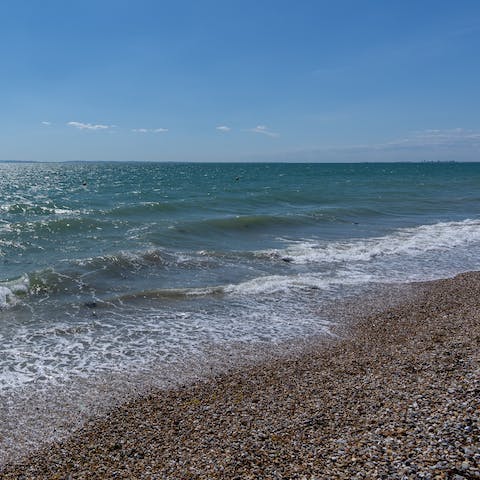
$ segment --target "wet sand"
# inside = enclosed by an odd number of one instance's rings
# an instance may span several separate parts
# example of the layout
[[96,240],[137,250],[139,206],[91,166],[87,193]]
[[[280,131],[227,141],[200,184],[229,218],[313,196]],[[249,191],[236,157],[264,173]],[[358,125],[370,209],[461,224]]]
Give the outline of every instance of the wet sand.
[[418,294],[378,313],[359,318],[336,341],[311,343],[285,357],[246,367],[175,389],[157,391],[113,409],[104,417],[88,423],[69,439],[56,443],[29,456],[20,463],[6,466],[0,476],[5,479],[97,479],[110,478],[139,479],[393,479],[416,478],[457,480],[480,478],[480,273],[472,272],[450,279],[416,285]]

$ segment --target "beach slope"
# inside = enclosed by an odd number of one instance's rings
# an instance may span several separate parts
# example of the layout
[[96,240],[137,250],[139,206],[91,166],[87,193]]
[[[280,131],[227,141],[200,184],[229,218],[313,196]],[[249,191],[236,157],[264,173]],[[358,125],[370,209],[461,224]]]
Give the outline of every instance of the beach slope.
[[345,337],[327,344],[310,345],[287,357],[244,368],[176,389],[156,392],[112,410],[109,414],[86,425],[69,439],[38,452],[18,464],[6,466],[0,477],[6,479],[96,479],[111,478],[140,479],[291,479],[447,478],[456,480],[480,478],[479,424],[480,374],[480,273],[472,272],[448,279],[418,285],[418,294],[399,305],[355,321]]

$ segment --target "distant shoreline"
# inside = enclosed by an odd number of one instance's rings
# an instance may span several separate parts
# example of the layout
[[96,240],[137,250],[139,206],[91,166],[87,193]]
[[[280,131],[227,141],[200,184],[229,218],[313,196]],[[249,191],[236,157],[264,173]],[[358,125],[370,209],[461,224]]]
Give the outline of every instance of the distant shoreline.
[[435,160],[415,161],[357,161],[359,162],[345,161],[332,162],[324,161],[267,161],[263,160],[255,161],[250,160],[242,161],[237,160],[233,161],[226,161],[214,160],[210,161],[200,160],[187,161],[167,160],[64,160],[56,161],[34,160],[0,160],[0,164],[4,163],[11,164],[19,163],[24,164],[37,163],[41,164],[45,163],[58,164],[111,163],[135,163],[142,164],[146,163],[159,164],[224,164],[229,165],[236,164],[240,165],[249,164],[287,164],[312,165],[316,164],[329,165],[359,165],[363,164],[374,165],[424,164],[480,164],[480,161]]

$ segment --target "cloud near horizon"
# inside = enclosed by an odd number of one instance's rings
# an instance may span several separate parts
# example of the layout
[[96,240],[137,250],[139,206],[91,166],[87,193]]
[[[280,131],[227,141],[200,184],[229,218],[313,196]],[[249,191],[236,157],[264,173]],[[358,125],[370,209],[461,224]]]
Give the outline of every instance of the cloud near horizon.
[[381,143],[329,146],[307,149],[298,149],[287,152],[277,153],[280,157],[287,160],[292,159],[299,161],[330,161],[334,162],[381,161],[389,162],[394,161],[480,161],[480,131],[460,128],[452,129],[428,129],[414,132],[404,137]]
[[324,147],[323,150],[328,151],[338,150],[339,151],[389,151],[412,150],[425,150],[432,149],[436,151],[440,149],[463,148],[480,149],[480,131],[460,128],[455,128],[451,129],[429,129],[413,132],[405,137],[381,143],[351,145],[335,147]]
[[255,133],[262,134],[267,136],[274,137],[279,137],[279,134],[270,130],[267,126],[263,125],[259,125],[254,128],[246,130],[253,133]]
[[222,126],[218,126],[217,125],[216,130],[223,132],[227,132],[231,131],[231,128],[225,125],[220,125]]
[[130,130],[133,132],[138,133],[165,133],[169,131],[169,129],[165,128],[148,129],[144,128],[135,128]]
[[377,145],[381,148],[395,147],[399,148],[420,147],[427,147],[466,146],[480,147],[480,131],[476,131],[462,128],[455,128],[451,129],[428,129],[415,132],[411,135],[404,138]]
[[106,130],[114,127],[114,125],[110,125],[94,124],[78,122],[74,121],[70,121],[66,125],[82,130]]

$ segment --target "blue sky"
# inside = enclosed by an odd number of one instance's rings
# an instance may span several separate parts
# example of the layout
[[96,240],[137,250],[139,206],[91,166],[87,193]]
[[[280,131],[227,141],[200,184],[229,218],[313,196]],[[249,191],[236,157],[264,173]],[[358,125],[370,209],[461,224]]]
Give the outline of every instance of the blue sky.
[[420,0],[334,1],[232,0],[212,1],[80,0],[5,0],[0,3],[0,160],[19,160],[276,161],[480,160],[480,4],[479,0],[437,1]]

